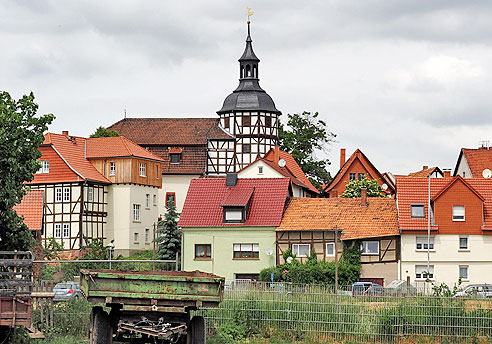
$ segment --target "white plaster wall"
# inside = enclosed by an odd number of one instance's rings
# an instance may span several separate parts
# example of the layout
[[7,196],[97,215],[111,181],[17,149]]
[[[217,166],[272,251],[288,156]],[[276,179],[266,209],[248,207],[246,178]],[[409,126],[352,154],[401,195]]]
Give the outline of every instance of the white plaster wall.
[[[455,174],[465,178],[472,178],[472,174],[467,161],[465,155],[463,155],[458,166],[457,173]],[[464,175],[463,176],[463,171],[466,174]],[[474,176],[477,177],[482,177],[480,176]]]
[[178,212],[181,213],[184,205],[185,200],[191,180],[200,177],[199,175],[162,175],[162,189],[158,189],[158,215],[162,215],[166,213],[165,204],[165,196],[167,192],[174,192],[176,195],[176,207]]
[[[443,282],[451,286],[458,281],[460,265],[469,265],[469,280],[463,282],[472,283],[492,283],[492,236],[478,235],[468,235],[468,250],[459,250],[459,235],[441,235],[434,235],[434,250],[430,250],[430,265],[434,265],[434,270],[435,280],[440,283]],[[401,237],[401,278],[406,280],[406,276],[410,276],[411,280],[415,282],[415,265],[427,265],[427,251],[416,251],[416,234],[403,234]],[[417,235],[425,237],[425,233],[422,235]]]
[[[286,178],[277,171],[261,161],[257,161],[249,166],[238,173],[238,178]],[[260,174],[258,167],[263,166],[263,173]]]

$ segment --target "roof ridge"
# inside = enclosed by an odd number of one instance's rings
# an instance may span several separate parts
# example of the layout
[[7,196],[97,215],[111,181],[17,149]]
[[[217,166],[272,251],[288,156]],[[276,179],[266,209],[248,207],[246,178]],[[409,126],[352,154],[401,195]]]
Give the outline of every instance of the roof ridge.
[[127,142],[125,141],[125,137],[123,136],[119,136],[119,137],[124,145],[124,146],[131,157],[132,156],[134,155],[128,146]]

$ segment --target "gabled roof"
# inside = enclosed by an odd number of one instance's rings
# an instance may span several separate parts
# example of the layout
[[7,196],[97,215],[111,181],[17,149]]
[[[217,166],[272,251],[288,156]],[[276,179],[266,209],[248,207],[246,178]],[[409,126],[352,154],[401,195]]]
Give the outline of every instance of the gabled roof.
[[[425,212],[427,215],[428,197],[428,178],[414,178],[406,176],[397,176],[397,198],[399,222],[401,230],[426,230],[428,225],[428,218],[411,218],[411,204],[423,204],[425,207]],[[451,178],[431,178],[431,200],[437,200],[453,183],[461,182],[465,185],[484,202],[484,213],[485,227],[492,230],[492,184],[489,180],[481,178],[474,178],[464,179],[460,177],[453,177]],[[438,226],[432,226],[431,229],[436,230]]]
[[392,236],[399,235],[396,205],[395,200],[390,198],[367,198],[368,206],[361,206],[361,198],[338,198],[292,198],[289,202],[280,225],[275,231],[288,231],[343,230],[342,240],[346,240]]
[[[259,226],[278,226],[281,221],[286,199],[289,195],[289,188],[290,182],[288,178],[242,178],[238,179],[237,185],[232,187],[226,186],[226,178],[203,178],[199,179],[193,179],[190,184],[182,212],[179,221],[178,226],[183,227],[230,227]],[[223,223],[223,208],[222,206],[227,199],[232,190],[241,194],[248,192],[254,188],[251,199],[246,221],[243,223]]]
[[158,161],[162,163],[163,159],[145,149],[128,139],[122,136],[117,137],[109,137],[89,138],[87,139],[86,156],[87,159],[98,158],[121,157],[134,157]]
[[44,198],[44,190],[29,190],[23,198],[20,204],[15,205],[13,208],[19,216],[24,216],[24,222],[30,230],[42,230],[43,220]]
[[[327,187],[324,191],[327,193],[339,184],[342,179],[349,169],[352,164],[353,164],[355,160],[359,160],[366,170],[370,172],[371,168],[375,170],[377,174],[376,176],[371,175],[371,179],[378,179],[385,180],[381,174],[378,170],[365,155],[360,149],[356,149],[350,157],[343,165],[337,173],[331,183]],[[394,191],[393,185],[388,185],[393,191]]]
[[207,139],[233,139],[233,137],[224,130],[219,127],[219,118],[125,118],[108,127],[108,129],[117,131],[121,135],[142,146],[153,145],[166,145],[173,146],[196,145],[207,145]]
[[456,175],[460,162],[464,155],[465,157],[473,177],[478,178],[482,177],[482,171],[485,169],[492,169],[492,149],[488,148],[480,148],[474,149],[462,148],[456,164],[455,169],[453,174]]
[[105,183],[110,183],[110,181],[97,171],[97,169],[85,158],[86,152],[86,139],[82,137],[70,136],[52,133],[46,133],[43,145],[50,145],[71,169],[73,171],[83,180],[85,179]]
[[249,188],[245,187],[243,188],[234,188],[230,190],[230,191],[222,203],[222,206],[246,206],[249,202],[254,191],[253,187]]
[[[312,185],[310,181],[304,173],[301,168],[291,154],[274,147],[267,152],[263,158],[259,158],[245,167],[238,172],[240,172],[246,169],[250,166],[254,164],[258,161],[262,161],[269,166],[278,172],[282,175],[288,178],[295,184],[306,189],[307,189],[316,194],[320,194],[319,193],[318,189]],[[286,162],[285,167],[280,167],[277,160],[282,159]],[[278,151],[278,159],[276,156],[275,149],[279,150]]]
[[439,172],[443,177],[443,173],[441,169],[436,166],[437,167],[432,167],[425,169],[425,168],[419,171],[411,173],[408,174],[408,177],[417,178],[426,178],[436,172]]

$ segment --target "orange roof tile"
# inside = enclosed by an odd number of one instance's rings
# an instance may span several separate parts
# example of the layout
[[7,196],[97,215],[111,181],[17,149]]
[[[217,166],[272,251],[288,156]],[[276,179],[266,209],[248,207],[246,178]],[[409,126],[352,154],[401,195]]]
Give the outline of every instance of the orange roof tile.
[[29,190],[23,198],[20,204],[15,205],[13,208],[19,216],[24,216],[24,222],[30,230],[42,230],[43,219],[44,199],[44,190]]
[[425,169],[416,172],[410,173],[409,172],[408,177],[417,178],[426,178],[429,174],[433,174],[436,170],[440,172],[441,175],[443,175],[442,171],[437,167],[433,167]]
[[456,174],[459,162],[463,154],[465,157],[473,177],[478,178],[482,177],[482,173],[484,169],[492,169],[492,149],[483,148],[473,149],[462,148],[455,170],[454,174]]
[[395,199],[385,198],[368,198],[368,206],[361,206],[361,202],[360,198],[292,198],[289,203],[284,213],[281,224],[275,231],[287,231],[332,230],[336,229],[343,230],[342,240],[348,240],[379,237],[399,235],[396,205]]
[[86,155],[87,159],[98,158],[121,157],[136,157],[163,162],[164,160],[128,139],[122,136],[117,137],[109,137],[89,138],[87,139]]
[[254,191],[254,187],[249,187],[251,188],[235,188],[231,189],[229,193],[226,196],[222,203],[222,206],[246,206],[249,202]]

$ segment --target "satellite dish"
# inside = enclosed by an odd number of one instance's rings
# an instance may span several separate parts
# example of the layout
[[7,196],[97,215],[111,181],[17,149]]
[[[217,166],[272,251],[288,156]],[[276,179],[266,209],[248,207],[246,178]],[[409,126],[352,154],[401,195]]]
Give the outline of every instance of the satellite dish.
[[288,264],[292,263],[293,259],[290,255],[287,259],[287,263],[290,263]]
[[386,191],[388,189],[388,185],[385,183],[381,186],[384,191]]
[[278,162],[279,167],[283,168],[284,167],[286,166],[286,161],[284,159],[280,159]]
[[266,253],[267,256],[271,256],[273,253],[273,249],[271,248],[267,248],[265,253]]
[[490,179],[492,176],[492,171],[489,169],[484,169],[482,173],[483,178],[488,179]]

